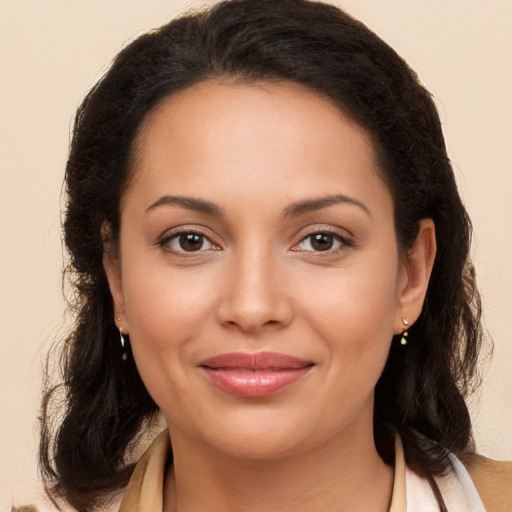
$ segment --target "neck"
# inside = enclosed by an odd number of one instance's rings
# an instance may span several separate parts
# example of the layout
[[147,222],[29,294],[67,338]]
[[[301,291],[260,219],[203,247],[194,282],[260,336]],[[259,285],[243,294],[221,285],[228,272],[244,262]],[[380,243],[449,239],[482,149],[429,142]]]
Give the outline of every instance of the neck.
[[166,477],[164,496],[164,512],[193,512],[206,509],[210,512],[248,512],[278,510],[282,512],[334,512],[364,510],[370,512],[383,512],[389,510],[393,483],[393,469],[385,464],[377,453],[371,432],[360,431],[352,432],[300,453],[271,460],[242,459],[226,455],[206,447],[193,446],[177,433],[172,433],[174,462]]

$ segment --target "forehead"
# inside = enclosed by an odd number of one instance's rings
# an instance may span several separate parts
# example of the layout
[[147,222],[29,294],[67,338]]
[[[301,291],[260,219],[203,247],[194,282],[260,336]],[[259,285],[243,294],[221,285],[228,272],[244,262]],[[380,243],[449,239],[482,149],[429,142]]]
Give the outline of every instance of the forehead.
[[309,188],[312,193],[324,194],[334,187],[347,187],[350,179],[358,178],[360,189],[367,188],[367,192],[384,185],[377,167],[374,148],[370,135],[329,100],[299,85],[284,83],[256,83],[252,84],[206,82],[195,85],[165,99],[146,117],[138,137],[132,186],[143,183],[148,195],[161,186],[172,188],[174,193],[187,193],[191,186],[199,194],[212,194],[212,185],[226,188],[234,194],[240,194],[247,189],[268,194],[272,187],[285,187],[287,196],[299,195]]

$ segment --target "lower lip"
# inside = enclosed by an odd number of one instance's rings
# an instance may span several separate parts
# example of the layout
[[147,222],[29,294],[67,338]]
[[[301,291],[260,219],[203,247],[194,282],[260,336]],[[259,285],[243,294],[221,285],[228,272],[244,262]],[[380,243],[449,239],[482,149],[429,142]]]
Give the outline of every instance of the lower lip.
[[292,369],[272,370],[243,373],[236,369],[213,369],[206,367],[201,368],[208,376],[211,382],[216,386],[232,395],[248,398],[256,398],[269,396],[297,382],[311,370],[312,366],[301,367],[303,368]]

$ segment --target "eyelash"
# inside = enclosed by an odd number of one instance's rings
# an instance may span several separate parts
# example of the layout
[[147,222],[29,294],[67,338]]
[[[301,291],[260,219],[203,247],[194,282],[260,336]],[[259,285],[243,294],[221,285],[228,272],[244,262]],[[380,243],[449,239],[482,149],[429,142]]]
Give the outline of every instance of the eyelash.
[[293,246],[292,249],[291,250],[299,252],[301,250],[293,248],[299,245],[305,243],[309,239],[311,245],[312,240],[315,235],[325,235],[333,238],[333,241],[339,243],[339,246],[333,249],[331,248],[323,251],[321,250],[316,251],[314,250],[307,250],[303,252],[313,253],[320,256],[323,255],[332,255],[332,254],[354,246],[353,241],[346,237],[341,235],[337,232],[329,230],[315,230],[308,233],[301,238],[300,241]]
[[[180,257],[190,257],[196,254],[204,253],[208,250],[220,250],[219,246],[214,243],[207,235],[199,230],[190,229],[186,230],[181,229],[166,236],[159,241],[157,245]],[[302,250],[302,252],[311,253],[318,255],[329,255],[354,246],[353,241],[348,238],[343,236],[336,232],[328,230],[315,230],[303,236],[291,249],[293,252],[301,252],[301,249],[294,249],[299,245],[305,243],[308,239],[311,240],[316,235],[325,235],[333,238],[334,242],[338,242],[339,246],[334,249],[330,248],[325,250]],[[174,240],[179,240],[179,238],[188,235],[194,235],[202,238],[203,243],[208,242],[214,249],[203,250],[202,246],[196,251],[178,250],[170,246],[170,242]]]
[[197,253],[199,254],[205,252],[202,248],[202,246],[196,251],[192,251],[178,250],[171,247],[170,243],[174,240],[179,241],[180,237],[190,235],[194,235],[201,238],[203,246],[206,241],[213,247],[216,248],[212,250],[219,250],[219,247],[204,233],[199,230],[189,229],[181,229],[181,230],[171,233],[160,240],[157,245],[166,250],[180,257],[191,257]]

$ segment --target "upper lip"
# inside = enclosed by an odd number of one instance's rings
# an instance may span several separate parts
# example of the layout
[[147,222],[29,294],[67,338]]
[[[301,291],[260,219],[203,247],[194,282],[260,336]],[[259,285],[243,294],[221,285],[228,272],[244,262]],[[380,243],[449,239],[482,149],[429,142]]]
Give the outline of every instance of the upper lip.
[[249,353],[241,352],[234,352],[221,354],[208,358],[200,362],[198,366],[214,369],[238,369],[261,370],[274,370],[299,369],[308,366],[313,365],[312,361],[307,360],[285,354],[270,352]]

